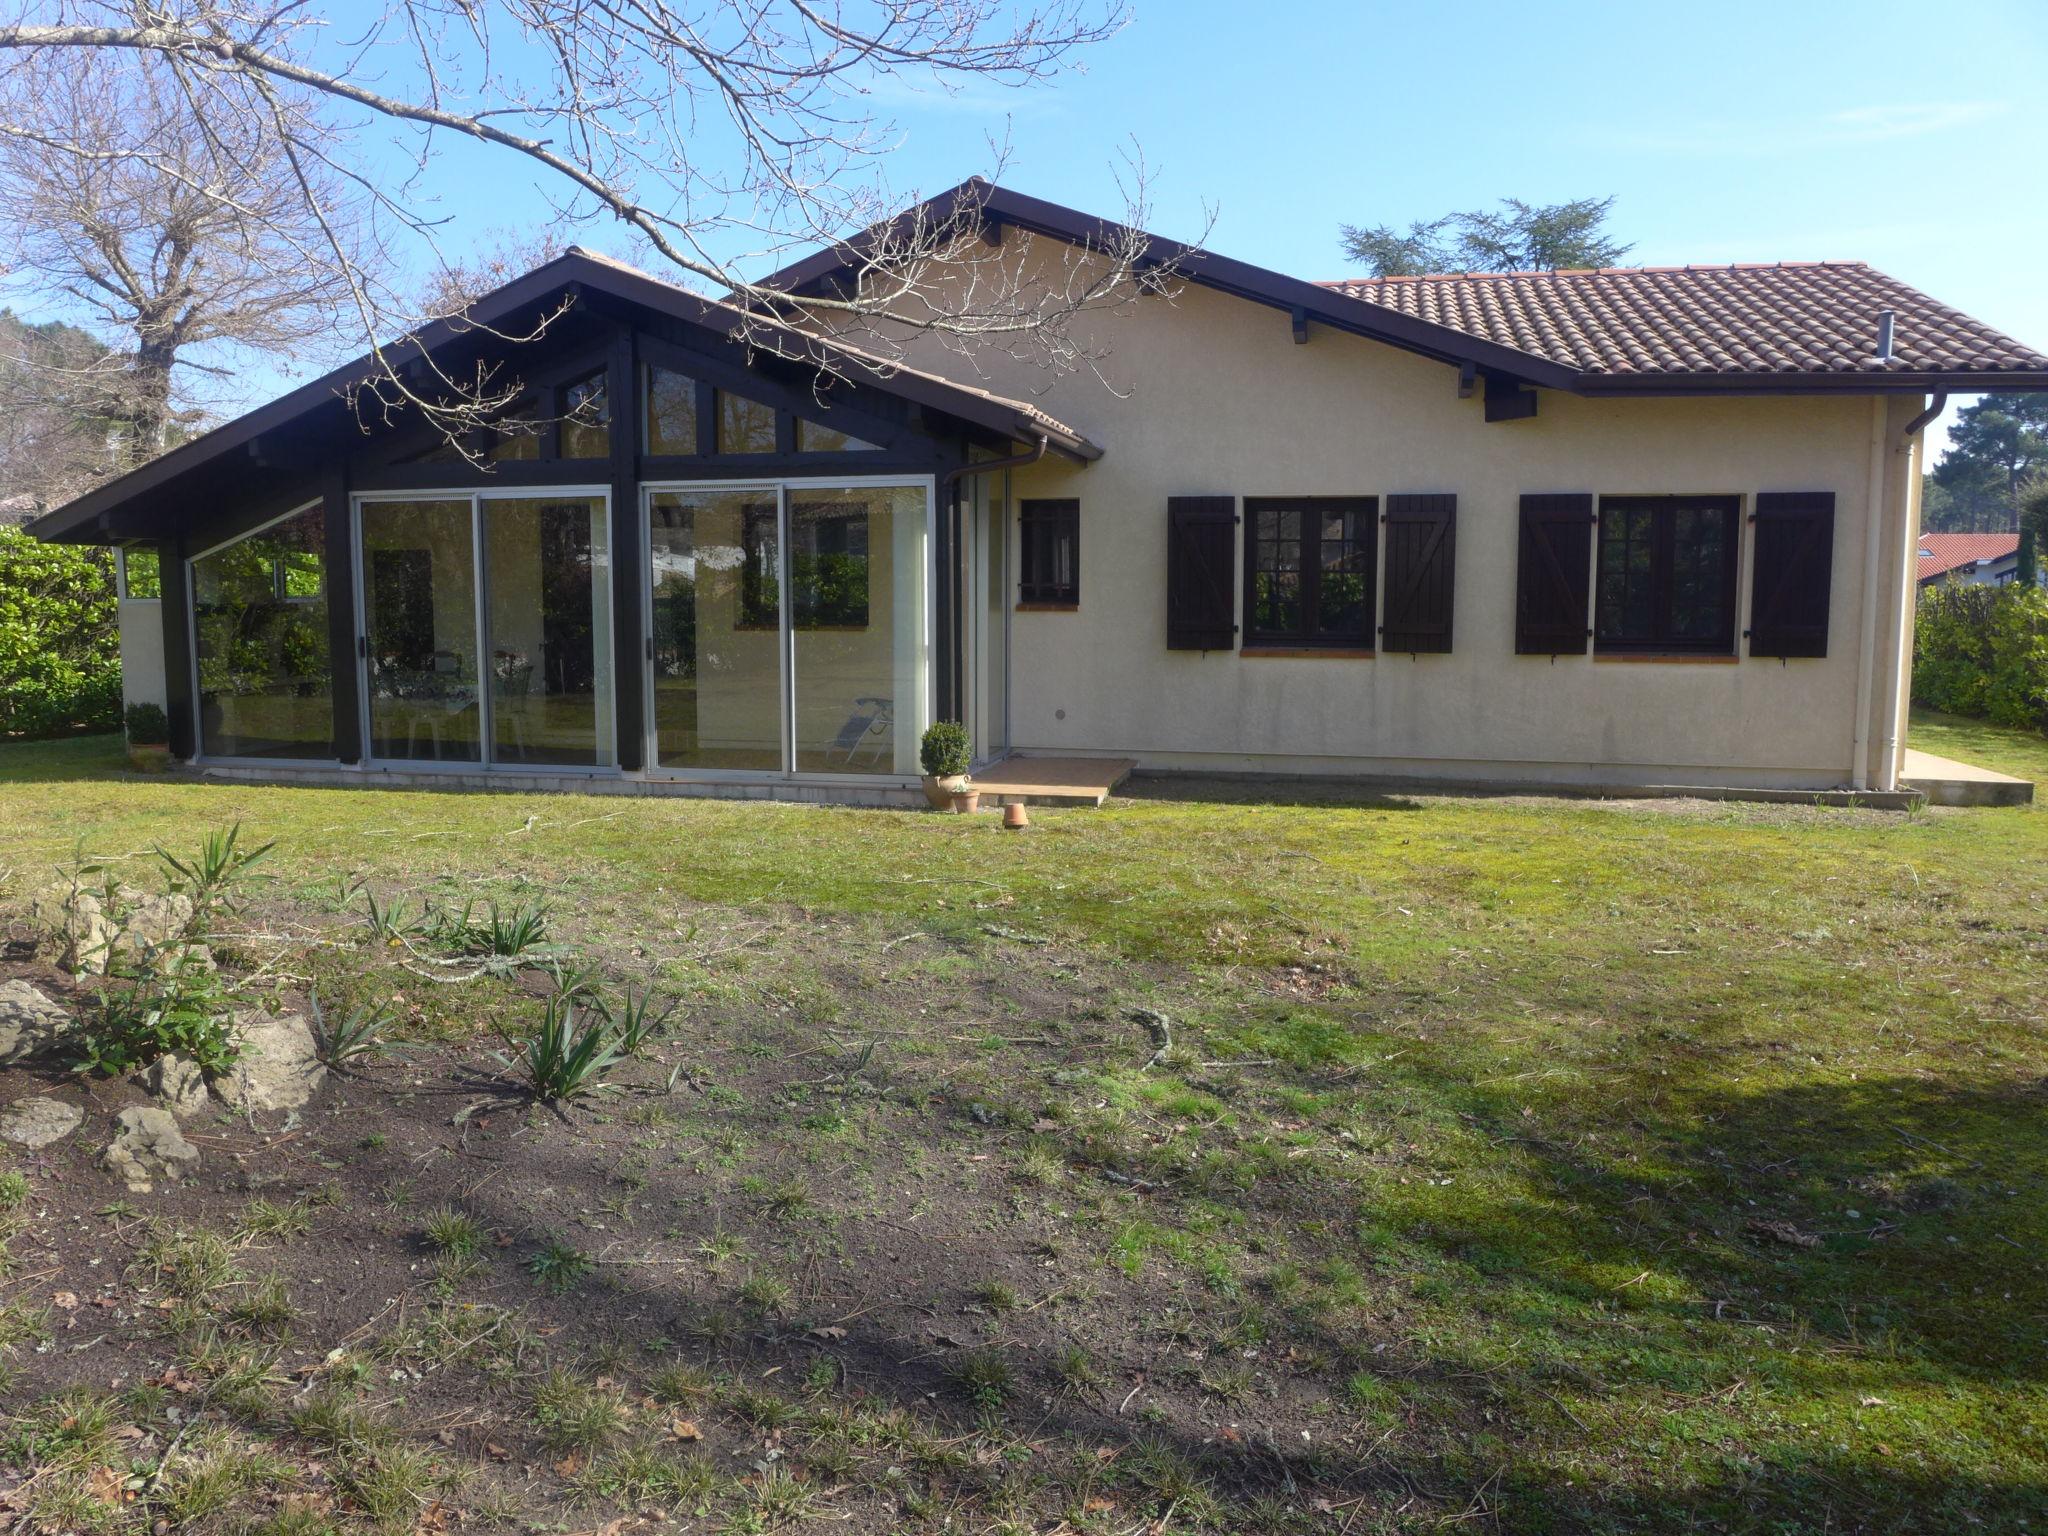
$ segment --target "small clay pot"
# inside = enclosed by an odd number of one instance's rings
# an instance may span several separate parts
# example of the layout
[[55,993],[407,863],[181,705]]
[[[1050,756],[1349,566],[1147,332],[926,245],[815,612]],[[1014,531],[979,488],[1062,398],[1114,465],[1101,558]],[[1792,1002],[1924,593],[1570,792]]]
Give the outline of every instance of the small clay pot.
[[980,794],[978,790],[969,789],[952,793],[951,799],[952,810],[957,814],[974,814],[979,810]]
[[1015,830],[1029,828],[1030,822],[1025,804],[1021,801],[1012,801],[1005,806],[1003,824],[1006,829]]

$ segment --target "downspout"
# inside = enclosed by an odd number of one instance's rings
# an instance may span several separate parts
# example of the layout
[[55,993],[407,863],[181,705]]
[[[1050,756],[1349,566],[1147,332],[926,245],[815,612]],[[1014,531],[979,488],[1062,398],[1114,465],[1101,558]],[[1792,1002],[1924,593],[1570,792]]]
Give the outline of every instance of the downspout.
[[946,576],[948,658],[950,714],[956,718],[962,715],[965,691],[961,565],[962,525],[959,490],[962,481],[997,471],[1007,471],[1035,464],[1042,460],[1050,448],[1047,436],[1040,432],[1033,448],[1014,455],[963,464],[946,471],[938,482],[946,497],[949,534],[949,567]]
[[1852,789],[1860,791],[1868,787],[1868,749],[1876,648],[1882,531],[1886,396],[1872,396],[1872,418],[1870,430],[1865,552],[1852,753]]
[[1917,520],[1912,515],[1919,501],[1920,433],[1946,407],[1946,393],[1936,393],[1929,405],[1904,426],[1898,452],[1907,456],[1903,481],[1904,505],[1899,552],[1901,563],[1899,584],[1892,594],[1891,615],[1895,631],[1891,646],[1892,662],[1884,711],[1883,758],[1878,788],[1888,792],[1897,790],[1903,725],[1902,696],[1911,665],[1908,649],[1911,630],[1906,607],[1911,591],[1911,547],[1902,540],[1918,538]]

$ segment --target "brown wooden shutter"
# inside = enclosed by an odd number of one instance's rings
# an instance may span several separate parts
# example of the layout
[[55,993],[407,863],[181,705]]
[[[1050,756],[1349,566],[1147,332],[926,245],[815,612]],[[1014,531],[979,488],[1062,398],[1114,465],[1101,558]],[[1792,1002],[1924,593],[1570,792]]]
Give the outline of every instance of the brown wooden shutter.
[[1449,653],[1452,648],[1454,589],[1456,496],[1447,494],[1398,494],[1387,497],[1385,517],[1384,621],[1381,627],[1380,649],[1395,653]]
[[1229,650],[1235,648],[1234,585],[1237,516],[1233,496],[1190,496],[1168,498],[1169,530],[1167,585],[1168,648],[1186,650]]
[[1517,654],[1585,654],[1588,642],[1589,567],[1594,523],[1590,493],[1527,495],[1521,497],[1518,574],[1516,646]]
[[1815,658],[1827,655],[1833,545],[1834,495],[1828,492],[1760,493],[1756,498],[1749,642],[1751,656]]

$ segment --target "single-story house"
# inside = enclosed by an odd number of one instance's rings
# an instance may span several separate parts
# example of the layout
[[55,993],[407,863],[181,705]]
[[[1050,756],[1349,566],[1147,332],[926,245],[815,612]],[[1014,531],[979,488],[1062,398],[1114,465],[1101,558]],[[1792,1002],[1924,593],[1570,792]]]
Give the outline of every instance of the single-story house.
[[2019,534],[2015,532],[1996,533],[1938,533],[1921,535],[1917,552],[1917,581],[1921,589],[1935,585],[2009,585],[2017,578]]
[[[212,772],[399,783],[452,773],[485,781],[885,800],[913,793],[919,732],[935,717],[964,720],[984,765],[1017,755],[1133,760],[1145,769],[1605,787],[1893,788],[1902,768],[1924,427],[1949,391],[2048,389],[2048,357],[1859,262],[1822,262],[1303,281],[976,181],[932,205],[973,215],[976,250],[1067,271],[1127,234],[1160,281],[1079,320],[1075,348],[1095,365],[1065,373],[911,334],[894,350],[758,317],[577,249],[481,299],[469,326],[432,325],[405,346],[452,374],[500,363],[526,392],[478,466],[417,419],[362,413],[346,397],[364,362],[302,387],[39,519],[40,537],[121,546],[126,688],[167,706],[175,755]],[[772,280],[791,295],[848,290],[873,232],[799,262]],[[503,355],[504,339],[567,307],[542,336]]]

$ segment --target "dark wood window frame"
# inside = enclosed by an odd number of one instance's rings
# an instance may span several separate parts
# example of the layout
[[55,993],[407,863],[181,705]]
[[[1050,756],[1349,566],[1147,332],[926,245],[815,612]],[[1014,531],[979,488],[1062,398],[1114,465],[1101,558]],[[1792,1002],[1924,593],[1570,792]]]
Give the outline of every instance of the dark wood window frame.
[[[1742,537],[1742,498],[1737,495],[1703,495],[1600,496],[1594,551],[1594,650],[1596,655],[1733,656],[1736,650],[1738,588]],[[1675,568],[1680,551],[1676,525],[1682,512],[1708,509],[1723,514],[1725,532],[1720,569],[1714,577],[1721,612],[1720,623],[1711,635],[1683,635],[1676,615],[1677,585]],[[1648,621],[1628,632],[1611,632],[1615,616],[1607,554],[1625,515],[1650,512]]]
[[1020,607],[1071,609],[1079,606],[1079,500],[1071,499],[1025,499],[1019,504],[1019,576],[1018,599]]
[[[1243,504],[1243,650],[1373,652],[1378,612],[1378,515],[1380,502],[1378,496],[1267,497],[1245,497]],[[1301,608],[1299,624],[1287,629],[1259,625],[1258,587],[1262,541],[1259,535],[1261,512],[1299,511],[1303,516],[1298,563]],[[1324,569],[1320,526],[1311,539],[1309,521],[1331,513],[1351,514],[1357,534],[1352,541],[1364,558],[1362,611],[1355,627],[1338,634],[1322,633]]]

